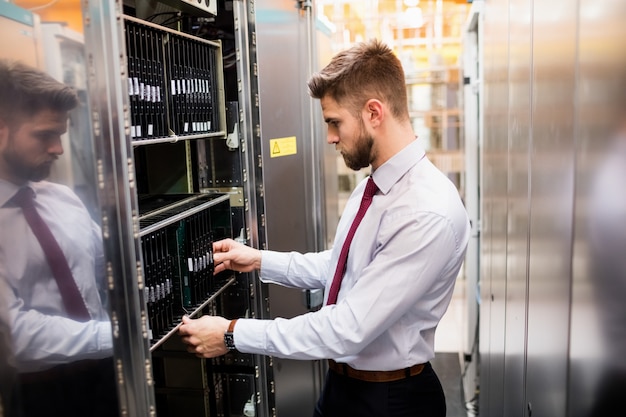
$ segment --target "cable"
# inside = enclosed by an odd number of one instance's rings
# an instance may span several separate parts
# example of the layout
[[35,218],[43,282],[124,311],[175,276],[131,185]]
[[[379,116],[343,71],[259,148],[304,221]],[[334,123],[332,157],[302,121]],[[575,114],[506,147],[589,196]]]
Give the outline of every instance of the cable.
[[179,22],[180,21],[184,18],[182,14],[183,13],[177,12],[172,16],[159,24],[165,26],[167,25]]
[[169,12],[163,12],[154,14],[148,17],[146,20],[151,22],[157,17],[165,15],[177,15],[180,13],[177,11],[171,11]]

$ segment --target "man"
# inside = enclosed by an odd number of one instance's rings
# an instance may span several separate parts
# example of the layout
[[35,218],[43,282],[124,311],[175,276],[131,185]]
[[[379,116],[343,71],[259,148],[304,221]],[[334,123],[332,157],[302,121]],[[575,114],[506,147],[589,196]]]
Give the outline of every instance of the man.
[[[434,332],[450,301],[454,284],[463,261],[470,230],[468,218],[455,186],[425,158],[424,150],[413,132],[409,118],[404,74],[399,60],[387,46],[374,40],[359,44],[335,56],[321,72],[313,76],[308,84],[312,97],[319,99],[328,129],[328,141],[340,151],[348,167],[357,170],[371,165],[374,187],[368,178],[358,185],[348,201],[337,230],[334,248],[323,252],[303,254],[260,251],[229,240],[214,243],[215,273],[229,269],[246,272],[259,269],[262,281],[307,289],[326,288],[325,304],[320,310],[290,319],[261,320],[243,319],[229,321],[225,318],[205,316],[195,320],[184,317],[180,332],[190,352],[202,357],[212,357],[224,354],[233,347],[242,352],[297,359],[329,359],[329,370],[324,389],[316,407],[314,416],[445,416],[445,400],[441,385],[429,362],[434,356]],[[341,254],[345,240],[353,235],[345,265]],[[365,200],[370,204],[365,213],[359,208],[364,194]],[[363,218],[355,231],[349,230],[356,217]]]
[[[102,239],[99,226],[93,221],[84,205],[68,187],[45,181],[55,160],[63,153],[61,137],[66,131],[69,113],[79,102],[75,91],[42,72],[16,62],[0,61],[0,231],[0,274],[2,303],[7,306],[14,355],[18,372],[20,402],[25,416],[115,416],[118,408],[113,375],[111,325],[99,291],[104,277]],[[69,270],[65,281],[57,276],[58,269]]]

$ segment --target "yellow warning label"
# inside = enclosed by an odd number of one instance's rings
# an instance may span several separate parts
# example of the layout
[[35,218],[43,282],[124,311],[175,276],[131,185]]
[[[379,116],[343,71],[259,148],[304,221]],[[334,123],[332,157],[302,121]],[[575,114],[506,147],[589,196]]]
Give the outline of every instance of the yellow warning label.
[[296,154],[297,152],[297,141],[295,135],[290,137],[280,138],[274,139],[270,139],[270,154],[272,158]]

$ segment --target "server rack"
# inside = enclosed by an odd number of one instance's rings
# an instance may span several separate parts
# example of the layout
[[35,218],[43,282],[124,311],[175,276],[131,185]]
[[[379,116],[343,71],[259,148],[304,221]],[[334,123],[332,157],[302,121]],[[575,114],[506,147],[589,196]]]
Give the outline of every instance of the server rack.
[[[325,186],[332,189],[334,160],[329,157],[333,150],[321,151],[321,117],[306,93],[306,80],[317,64],[313,57],[315,45],[312,2],[268,1],[219,1],[214,15],[204,7],[196,11],[172,1],[152,7],[143,2],[89,2],[86,11],[86,36],[90,36],[88,59],[90,64],[95,141],[101,145],[97,167],[104,180],[100,182],[104,223],[110,232],[105,242],[111,264],[111,274],[124,288],[113,288],[118,304],[113,304],[119,345],[136,347],[115,352],[119,379],[123,382],[121,409],[130,415],[148,415],[287,416],[309,411],[320,389],[323,369],[319,363],[306,364],[282,360],[276,374],[274,358],[234,353],[212,360],[200,360],[188,354],[176,335],[177,316],[182,313],[264,318],[295,315],[316,307],[315,294],[273,293],[252,274],[228,274],[213,281],[206,292],[194,293],[191,274],[196,271],[195,260],[207,265],[203,255],[187,255],[188,245],[182,248],[181,225],[195,214],[184,211],[175,222],[176,203],[164,204],[157,209],[168,221],[148,226],[151,210],[144,210],[145,197],[151,201],[178,194],[182,198],[215,198],[198,212],[220,220],[209,228],[213,239],[229,236],[261,249],[268,247],[279,249],[320,250],[331,240],[326,237],[326,222],[333,223],[337,215],[324,204]],[[279,16],[282,28],[299,33],[289,47],[307,52],[291,55],[282,74],[271,63],[276,38],[257,31],[269,23],[276,30],[274,16]],[[291,137],[300,151],[290,158],[271,158],[268,150],[273,139]],[[286,166],[296,181],[288,185],[303,196],[290,202],[279,198]],[[173,263],[180,274],[170,276],[173,283],[153,278],[153,272]],[[292,222],[314,232],[282,236]],[[289,76],[299,93],[281,91],[280,86]],[[276,103],[274,99],[282,94],[296,101]],[[271,115],[289,110],[282,120]],[[261,68],[259,54],[266,58]]]
[[255,81],[248,68],[254,65],[253,51],[240,51],[239,64],[229,72],[240,88],[226,91],[221,38],[192,35],[193,27],[208,19],[245,45],[250,44],[248,28],[253,14],[244,2],[233,2],[231,11],[208,17],[204,11],[180,13],[180,8],[159,5],[171,16],[181,16],[172,25],[153,23],[150,16],[158,13],[156,8],[147,11],[144,4],[99,2],[88,3],[85,32],[93,49],[87,54],[90,65],[95,140],[100,146],[98,159],[105,239],[114,297],[112,307],[116,341],[116,363],[119,380],[124,382],[119,398],[122,412],[131,415],[229,415],[274,415],[270,358],[234,353],[210,361],[189,355],[176,333],[183,313],[194,317],[208,313],[232,317],[263,317],[267,310],[264,289],[251,274],[226,273],[212,277],[211,241],[231,236],[257,247],[264,241],[262,175],[257,163],[254,122],[259,107],[253,103]]

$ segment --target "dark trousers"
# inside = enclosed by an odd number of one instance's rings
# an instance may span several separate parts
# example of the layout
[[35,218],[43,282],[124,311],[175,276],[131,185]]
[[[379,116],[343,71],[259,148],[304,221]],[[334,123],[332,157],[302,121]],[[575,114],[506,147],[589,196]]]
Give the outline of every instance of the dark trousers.
[[415,376],[392,382],[366,382],[340,375],[332,371],[328,371],[324,388],[313,415],[315,417],[445,417],[446,413],[445,398],[441,384],[431,365],[427,363],[423,371]]
[[20,416],[27,417],[115,417],[119,416],[119,406],[114,376],[114,370],[112,358],[107,360],[87,361],[58,366],[50,370],[38,373],[21,375],[18,394],[21,412]]

